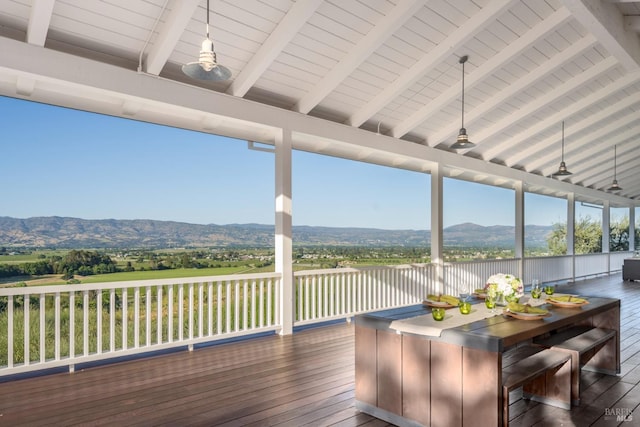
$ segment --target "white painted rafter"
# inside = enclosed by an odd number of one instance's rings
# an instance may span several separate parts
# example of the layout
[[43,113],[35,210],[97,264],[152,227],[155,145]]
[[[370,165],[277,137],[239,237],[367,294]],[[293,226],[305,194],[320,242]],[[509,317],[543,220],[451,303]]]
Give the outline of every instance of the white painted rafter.
[[[568,117],[586,110],[633,83],[639,81],[635,78],[625,77],[621,83],[617,81],[611,85],[605,87],[580,103],[577,109],[573,104],[539,122],[535,127],[528,129],[510,140],[515,144],[521,144],[524,140],[553,127],[559,130],[556,134],[530,144],[524,149],[504,160],[504,164],[511,167],[546,152],[561,139],[559,124]],[[640,93],[626,98],[603,110],[589,117],[589,121],[582,121],[574,127],[573,131],[577,133],[581,132],[593,124],[618,115],[626,109],[640,102]],[[528,163],[527,168],[534,166]]]
[[[499,134],[512,126],[516,123],[548,107],[556,100],[576,91],[587,85],[594,79],[612,70],[618,65],[618,61],[614,58],[609,57],[571,79],[566,81],[547,93],[537,98],[522,108],[490,126],[473,135],[473,139],[477,144],[489,139]],[[519,86],[516,84],[510,86],[509,91],[515,90]]]
[[296,35],[301,28],[314,13],[324,0],[298,0],[291,8],[282,20],[256,53],[235,78],[225,93],[235,96],[243,97],[278,56],[286,46]]
[[[593,155],[597,159],[597,153],[604,146],[609,146],[613,147],[611,134],[616,135],[620,128],[625,128],[632,125],[636,120],[633,114],[627,114],[600,127],[584,136],[577,138],[570,137],[575,133],[571,125],[565,128],[565,152],[564,159],[569,169],[577,176],[578,166],[588,161]],[[541,169],[542,175],[546,176],[556,171],[560,160],[560,139],[558,139],[557,150],[548,150],[547,154],[541,158],[533,159],[529,164],[530,170],[536,170]],[[618,135],[614,138],[627,138],[632,135],[627,132]],[[581,167],[582,171],[588,171],[587,167]],[[587,120],[588,123],[594,123]]]
[[[504,49],[465,78],[465,90],[471,89],[492,75],[510,61],[513,56],[526,49],[538,42],[550,32],[556,29],[571,17],[566,9],[560,9],[547,19],[543,21]],[[459,97],[461,88],[453,85],[431,102],[420,109],[394,128],[391,133],[395,137],[400,137]],[[504,101],[499,94],[489,105],[481,105],[482,111],[475,111],[468,115],[466,122],[467,126]],[[444,131],[428,136],[428,146],[436,146],[451,135],[445,124]],[[510,88],[502,94],[504,98],[508,98],[523,90],[524,83],[515,86],[514,90]],[[580,52],[593,44],[595,40],[591,38],[591,42],[583,42],[575,49]],[[559,61],[551,60],[549,70],[555,69],[554,64]],[[451,132],[457,132],[459,128],[451,128]],[[528,81],[524,78],[523,82]]]
[[347,120],[346,124],[357,127],[361,125],[415,83],[426,74],[433,70],[450,56],[452,51],[457,50],[477,34],[486,28],[488,24],[505,12],[515,1],[495,0],[482,9],[450,35],[446,40],[435,47],[375,97]]
[[157,38],[149,50],[145,63],[145,72],[150,74],[159,75],[192,17],[200,4],[200,0],[173,0],[172,7],[163,25],[158,26],[158,34]]
[[329,71],[313,89],[297,102],[292,110],[306,114],[310,111],[328,95],[349,75],[385,41],[423,6],[425,0],[405,0],[398,3],[387,16],[356,44],[353,49],[344,56],[333,69]]
[[39,46],[44,46],[49,28],[55,2],[55,0],[33,0],[31,7],[26,39],[27,43]]

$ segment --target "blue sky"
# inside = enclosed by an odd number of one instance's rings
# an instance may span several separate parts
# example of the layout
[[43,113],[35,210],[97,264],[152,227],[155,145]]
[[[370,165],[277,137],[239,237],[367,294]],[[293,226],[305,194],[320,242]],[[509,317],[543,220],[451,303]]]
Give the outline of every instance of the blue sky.
[[[274,223],[274,154],[249,149],[244,141],[56,107],[0,96],[0,115],[2,122],[0,177],[4,183],[0,215],[21,218],[37,216],[67,216],[91,219],[154,219],[206,224],[256,223],[269,224]],[[387,229],[430,229],[430,176],[425,174],[296,151],[293,156],[293,225],[382,228]],[[450,179],[445,179],[444,227],[465,222],[487,225],[513,225],[513,191]],[[525,223],[544,225],[563,220],[565,200],[529,195]]]

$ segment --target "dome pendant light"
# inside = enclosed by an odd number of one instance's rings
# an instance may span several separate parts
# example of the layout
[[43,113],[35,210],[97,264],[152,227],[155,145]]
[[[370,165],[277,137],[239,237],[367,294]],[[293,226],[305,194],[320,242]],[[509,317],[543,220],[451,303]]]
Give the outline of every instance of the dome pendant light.
[[562,123],[562,146],[561,161],[560,165],[558,169],[555,173],[552,174],[552,176],[565,176],[572,175],[572,173],[568,170],[564,161],[564,120]]
[[217,63],[216,56],[213,44],[209,37],[209,0],[207,0],[206,38],[202,43],[198,62],[189,63],[182,66],[183,73],[192,78],[200,80],[223,81],[231,78],[231,73],[229,69]]
[[469,57],[465,55],[460,58],[458,62],[462,64],[462,116],[461,114],[462,120],[461,128],[459,134],[455,143],[451,145],[451,148],[455,150],[460,150],[467,149],[475,147],[475,144],[469,140],[466,130],[464,126],[464,65],[468,58]]
[[617,192],[622,190],[622,189],[619,185],[616,178],[616,157],[617,155],[616,150],[617,146],[614,146],[614,177],[612,185],[606,190],[612,192]]

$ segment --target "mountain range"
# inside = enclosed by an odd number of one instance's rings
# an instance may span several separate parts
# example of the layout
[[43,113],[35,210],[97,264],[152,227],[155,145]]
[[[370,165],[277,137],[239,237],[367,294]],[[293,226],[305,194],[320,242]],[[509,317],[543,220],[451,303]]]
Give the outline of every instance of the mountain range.
[[[0,217],[0,247],[27,247],[77,249],[82,248],[147,248],[204,247],[274,247],[274,225],[250,224],[207,225],[143,219],[131,220],[102,219],[96,220],[52,216],[25,218]],[[369,228],[345,227],[293,226],[293,241],[296,246],[391,246],[422,247],[430,245],[430,230],[392,230]],[[446,227],[443,233],[445,246],[476,247],[514,247],[514,226],[484,226],[468,223]],[[546,247],[546,237],[551,230],[551,226],[527,225],[525,229],[528,245]]]

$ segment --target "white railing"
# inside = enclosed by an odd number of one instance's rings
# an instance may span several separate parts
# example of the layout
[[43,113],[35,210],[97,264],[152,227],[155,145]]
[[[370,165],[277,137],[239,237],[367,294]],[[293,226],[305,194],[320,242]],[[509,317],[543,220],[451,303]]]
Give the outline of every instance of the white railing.
[[295,290],[295,325],[302,325],[322,321],[350,317],[357,313],[418,303],[424,300],[427,293],[435,289],[433,270],[433,264],[414,264],[408,265],[356,268],[343,268],[328,270],[307,270],[294,272]]
[[[255,274],[73,285],[0,288],[0,376],[64,366],[72,370],[76,364],[179,347],[188,347],[229,338],[281,330],[285,313],[279,312],[282,281],[278,273]],[[426,264],[298,271],[294,273],[293,325],[298,326],[351,317],[358,313],[420,303],[430,293],[456,294],[482,287],[489,276],[496,273],[518,274],[521,262],[525,285],[535,277],[543,282],[556,282],[617,271],[631,252],[606,254],[477,261],[444,264],[443,269],[443,282],[439,284],[437,265]]]
[[609,253],[594,253],[592,254],[585,254],[575,255],[574,259],[575,261],[575,266],[574,277],[578,278],[598,275],[601,274],[605,274],[609,272]]
[[482,288],[486,283],[486,279],[491,275],[499,273],[511,274],[519,276],[519,259],[503,259],[501,260],[488,260],[453,263],[445,263],[444,268],[444,286],[443,293],[448,294],[457,295],[462,291],[471,292],[475,289]]
[[525,283],[530,284],[533,279],[538,279],[541,283],[550,282],[556,282],[569,280],[573,279],[573,256],[550,256],[546,257],[540,257],[524,258],[523,276]]
[[266,331],[276,331],[282,323],[278,309],[281,282],[279,273],[223,276],[56,286],[41,286],[0,289],[0,376],[69,365],[72,371],[75,364],[177,347],[187,346]]
[[610,256],[609,261],[610,259],[609,270],[610,272],[621,271],[625,259],[633,256],[634,252],[632,251],[616,251],[609,254]]

